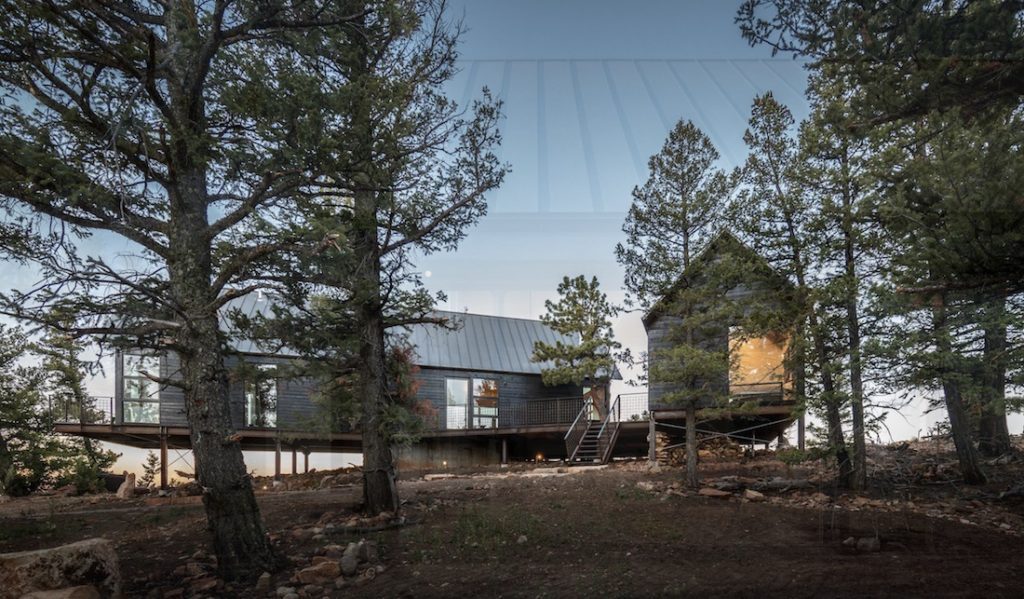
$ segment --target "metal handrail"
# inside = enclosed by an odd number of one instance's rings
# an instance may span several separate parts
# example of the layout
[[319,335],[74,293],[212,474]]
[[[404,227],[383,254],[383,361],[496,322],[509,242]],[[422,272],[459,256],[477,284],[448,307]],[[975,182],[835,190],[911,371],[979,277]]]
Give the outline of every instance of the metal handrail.
[[601,462],[604,463],[607,461],[608,454],[611,448],[611,440],[618,431],[620,418],[615,419],[615,427],[610,432],[608,437],[605,436],[605,431],[608,430],[608,425],[612,420],[612,416],[619,411],[620,396],[616,396],[616,398],[609,409],[598,435],[598,447],[601,448]]
[[587,413],[591,400],[587,399],[584,402],[583,406],[570,426],[569,430],[564,437],[565,440],[567,440],[571,433],[573,428],[575,428],[577,424],[584,414]]
[[[566,452],[569,461],[574,459],[586,430],[590,424],[589,418],[584,418],[584,415],[589,413],[589,411],[592,407],[592,400],[588,398],[584,402],[583,406],[564,437]],[[580,431],[580,421],[587,424]]]

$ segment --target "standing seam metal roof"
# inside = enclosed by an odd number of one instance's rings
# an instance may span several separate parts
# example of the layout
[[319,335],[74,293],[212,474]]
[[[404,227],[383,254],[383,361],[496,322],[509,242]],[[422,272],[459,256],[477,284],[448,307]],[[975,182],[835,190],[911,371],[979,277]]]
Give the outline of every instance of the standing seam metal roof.
[[540,341],[552,344],[559,342],[575,345],[576,339],[561,335],[537,320],[522,319],[455,312],[437,311],[435,315],[446,318],[458,328],[451,330],[434,325],[414,325],[409,327],[408,342],[414,346],[418,366],[427,367],[538,374],[545,368],[551,367],[551,363],[535,363],[530,360],[535,342]]

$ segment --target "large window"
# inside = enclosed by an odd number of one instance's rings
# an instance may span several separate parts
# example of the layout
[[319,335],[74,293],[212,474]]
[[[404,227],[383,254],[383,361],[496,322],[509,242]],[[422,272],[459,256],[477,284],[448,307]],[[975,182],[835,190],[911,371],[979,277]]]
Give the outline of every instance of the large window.
[[496,428],[498,424],[498,385],[495,379],[473,379],[473,428]]
[[469,379],[459,378],[448,378],[446,381],[446,429],[467,429],[468,417]]
[[276,428],[277,405],[278,395],[277,380],[274,376],[277,367],[271,364],[260,364],[255,367],[251,375],[247,378],[245,386],[245,424],[250,427],[269,428]]
[[123,354],[122,396],[122,407],[123,421],[127,423],[159,423],[159,388],[156,382],[145,376],[144,372],[154,376],[159,375],[159,357],[151,355]]

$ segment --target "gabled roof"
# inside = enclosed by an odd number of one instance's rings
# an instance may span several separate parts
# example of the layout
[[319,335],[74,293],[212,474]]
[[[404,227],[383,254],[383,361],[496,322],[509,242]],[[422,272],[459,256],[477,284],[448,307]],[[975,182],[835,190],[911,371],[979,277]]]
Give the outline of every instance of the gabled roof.
[[[551,362],[535,363],[530,360],[536,341],[554,344],[559,341],[569,345],[577,345],[579,341],[569,336],[561,335],[538,320],[494,316],[447,311],[434,311],[433,316],[447,319],[452,329],[430,324],[417,324],[406,327],[407,341],[415,347],[416,364],[421,367],[531,374],[541,374],[542,370],[551,367]],[[270,317],[273,300],[265,295],[250,294],[229,304],[229,309],[236,309],[251,317],[260,314]],[[232,347],[241,353],[258,354],[267,353],[255,341],[231,334]],[[230,331],[230,322],[222,312],[222,327]],[[286,349],[277,353],[283,356],[291,356],[295,353]],[[616,368],[612,378],[622,378]]]
[[665,295],[656,302],[644,315],[642,319],[645,329],[649,329],[665,308],[665,297],[675,293],[693,273],[709,260],[725,251],[741,252],[749,259],[762,267],[775,279],[787,287],[792,286],[782,274],[777,272],[766,259],[730,231],[724,228],[719,231],[691,261],[688,267],[684,269]]
[[415,348],[417,366],[517,373],[540,374],[543,369],[550,367],[550,363],[535,363],[530,360],[535,342],[576,344],[577,340],[559,334],[538,320],[503,317],[444,311],[437,311],[436,315],[447,319],[457,328],[452,330],[434,325],[414,325],[410,327],[408,340]]

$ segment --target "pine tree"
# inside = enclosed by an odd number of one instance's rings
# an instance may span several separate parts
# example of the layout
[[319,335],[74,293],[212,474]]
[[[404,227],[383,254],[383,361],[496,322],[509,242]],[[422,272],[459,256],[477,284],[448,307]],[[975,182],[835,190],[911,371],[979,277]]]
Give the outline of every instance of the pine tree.
[[346,120],[325,115],[316,160],[326,174],[297,205],[293,228],[301,238],[296,250],[280,256],[283,285],[280,290],[288,309],[277,311],[284,342],[310,358],[307,365],[320,382],[324,403],[337,414],[359,414],[363,452],[364,509],[371,514],[398,513],[399,502],[391,447],[402,400],[393,385],[394,349],[403,345],[402,328],[421,323],[449,326],[432,311],[435,298],[425,291],[413,263],[414,257],[455,249],[471,227],[486,213],[486,194],[500,185],[508,168],[500,164],[492,150],[500,143],[500,106],[487,92],[465,112],[443,94],[442,86],[453,76],[461,25],[450,23],[441,0],[420,2],[382,2],[349,24],[347,38],[314,47],[307,59],[312,74],[322,73],[308,103],[347,114]]
[[[277,224],[298,191],[323,176],[312,159],[323,123],[312,118],[326,114],[340,121],[350,116],[309,104],[315,83],[297,64],[297,49],[345,37],[345,26],[365,9],[334,2],[194,2],[183,0],[141,4],[63,3],[5,0],[0,3],[0,89],[8,101],[0,110],[0,197],[6,226],[26,225],[38,236],[55,229],[60,250],[33,259],[46,283],[27,293],[2,297],[4,313],[60,328],[47,314],[55,303],[75,321],[68,333],[116,346],[176,352],[182,358],[181,378],[158,382],[183,387],[193,450],[219,569],[226,580],[253,577],[276,566],[231,421],[219,309],[260,286],[268,274],[261,264],[294,242]],[[104,256],[77,256],[74,245],[79,237],[94,234],[124,243],[133,259],[108,262]],[[22,252],[24,236],[4,236],[16,244],[5,251]]]
[[[719,155],[708,137],[689,121],[680,121],[671,131],[662,149],[649,160],[650,175],[647,181],[633,190],[633,201],[623,227],[628,242],[616,245],[616,258],[626,271],[627,305],[650,311],[658,308],[680,319],[669,335],[672,345],[655,356],[649,356],[648,383],[671,387],[664,400],[684,406],[687,411],[687,477],[690,485],[697,485],[695,414],[699,402],[718,403],[724,396],[720,385],[710,383],[726,378],[728,371],[728,350],[708,344],[721,325],[720,312],[729,310],[732,303],[725,301],[724,287],[716,281],[728,277],[728,260],[708,266],[703,273],[682,281],[683,273],[689,271],[695,257],[711,240],[729,207],[730,195],[736,184],[738,174],[728,174],[716,166]],[[703,279],[702,285],[691,285],[689,281]]]
[[560,335],[570,338],[575,343],[566,343],[560,340],[553,343],[535,342],[531,360],[535,362],[550,362],[550,366],[542,369],[542,379],[546,385],[572,384],[591,388],[591,396],[600,415],[605,416],[607,398],[603,394],[615,370],[615,352],[621,348],[621,344],[614,340],[611,319],[618,315],[618,308],[608,301],[606,294],[602,292],[597,277],[592,277],[589,281],[582,275],[572,278],[564,277],[558,288],[559,301],[545,300],[546,313],[541,316],[541,321]]
[[850,99],[855,117],[852,121],[868,134],[872,126],[889,121],[920,118],[934,111],[958,110],[968,118],[992,108],[1018,106],[1024,94],[1024,32],[1019,25],[1024,12],[1024,3],[1019,0],[952,0],[944,2],[895,2],[888,0],[849,2],[842,0],[744,0],[735,19],[750,45],[766,44],[776,52],[788,52],[809,58],[814,66],[843,65],[853,85],[864,92]]
[[155,452],[149,451],[143,464],[143,474],[139,481],[139,485],[143,487],[149,487],[154,484],[156,477],[160,471],[160,458]]
[[880,188],[878,212],[887,231],[898,244],[898,251],[893,253],[888,275],[892,305],[907,324],[903,336],[891,340],[890,352],[911,364],[906,376],[912,384],[942,391],[964,480],[971,484],[985,481],[973,443],[977,427],[970,417],[972,401],[977,403],[990,431],[1003,428],[1007,372],[1020,366],[1003,360],[1018,355],[1003,347],[1002,336],[1019,326],[1021,316],[1017,301],[1006,301],[1019,295],[1017,287],[1002,280],[1002,265],[1012,261],[1011,254],[1024,240],[1024,217],[1017,200],[1024,177],[1021,160],[1023,123],[1018,112],[999,110],[966,124],[955,115],[935,116],[917,123],[913,131],[894,129],[883,145],[885,153],[875,172]]

